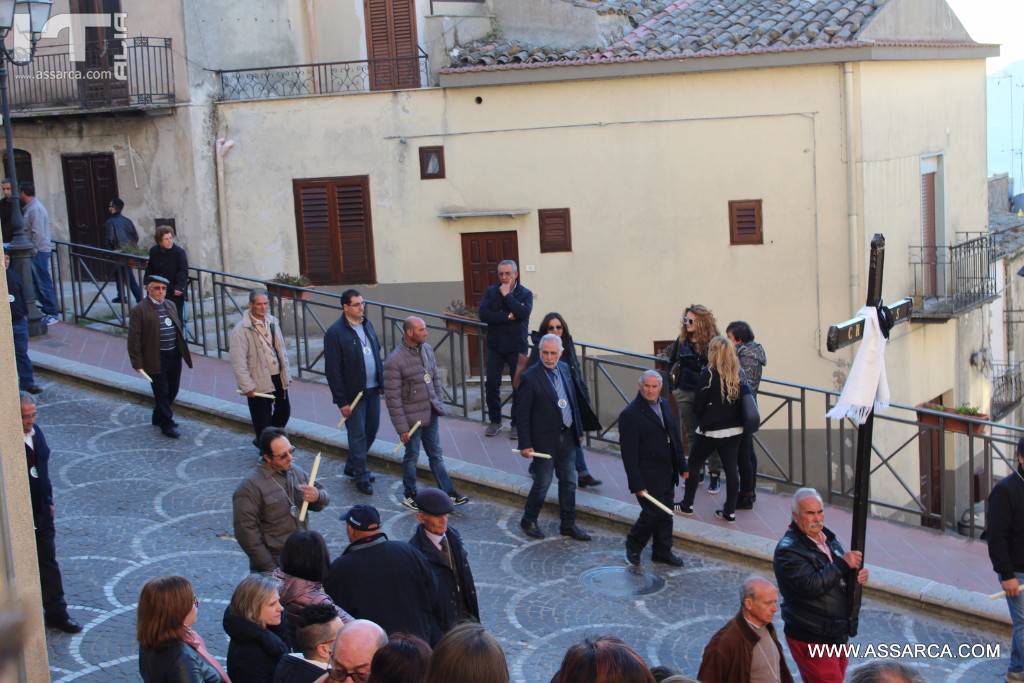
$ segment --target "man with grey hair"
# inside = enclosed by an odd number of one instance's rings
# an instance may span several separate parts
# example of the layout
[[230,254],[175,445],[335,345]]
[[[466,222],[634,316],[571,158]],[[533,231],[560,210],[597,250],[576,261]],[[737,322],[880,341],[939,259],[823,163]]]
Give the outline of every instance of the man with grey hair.
[[332,681],[346,682],[350,677],[354,681],[367,681],[371,674],[371,665],[375,653],[387,644],[388,638],[384,630],[377,624],[368,620],[359,619],[348,623],[339,631],[332,648],[331,659],[326,674],[318,679],[315,683],[328,683]]
[[775,549],[773,563],[775,575],[783,597],[782,615],[789,648],[804,680],[840,683],[844,680],[848,659],[845,655],[826,656],[822,651],[811,655],[811,644],[845,644],[850,636],[850,608],[847,596],[848,585],[854,580],[863,585],[868,581],[869,571],[861,567],[864,558],[860,551],[845,551],[834,533],[824,526],[823,500],[814,488],[800,488],[792,497],[792,524]]
[[647,370],[640,375],[638,396],[619,414],[619,426],[621,454],[629,489],[638,499],[641,509],[640,515],[627,536],[625,544],[627,561],[634,566],[639,565],[642,550],[653,535],[652,561],[679,567],[683,565],[683,560],[672,552],[672,534],[673,518],[644,497],[645,493],[652,496],[668,508],[672,509],[674,489],[678,483],[680,472],[685,479],[687,467],[677,423],[668,403],[662,396],[662,377],[657,371]]
[[872,660],[855,668],[845,683],[926,683],[924,676],[907,665],[894,661]]
[[575,466],[575,449],[582,437],[581,416],[568,366],[559,360],[563,348],[561,338],[554,334],[545,334],[538,345],[541,363],[531,367],[522,374],[516,410],[520,454],[526,458],[535,457],[533,484],[527,498],[524,512],[520,525],[528,537],[540,539],[545,537],[536,523],[553,476],[557,473],[560,516],[560,533],[580,541],[589,541],[591,536],[575,524],[575,493],[577,485]]
[[[479,310],[479,319],[487,325],[487,348],[485,393],[489,423],[484,434],[490,438],[500,432],[502,419],[501,412],[500,388],[502,376],[507,367],[510,378],[514,376],[521,355],[525,356],[528,347],[527,342],[529,320],[533,303],[533,293],[518,282],[518,267],[515,261],[502,259],[497,268],[498,283],[489,286],[481,299]],[[516,415],[517,390],[513,389],[513,415]],[[513,429],[517,418],[513,416]]]
[[698,678],[709,683],[739,681],[755,683],[792,683],[792,676],[788,669],[783,652],[772,623],[773,618],[778,609],[778,591],[770,581],[758,576],[752,576],[745,580],[740,591],[740,609],[736,616],[712,636],[704,650]]
[[289,375],[287,350],[278,319],[269,312],[269,295],[266,289],[254,289],[249,292],[249,308],[233,328],[230,338],[230,361],[240,393],[246,397],[253,427],[255,432],[254,445],[258,445],[259,436],[267,426],[285,428],[290,416],[290,404],[288,395]]
[[35,424],[37,413],[35,398],[24,390],[20,394],[20,409],[23,431],[32,515],[35,531],[38,566],[43,604],[45,626],[71,634],[82,632],[82,626],[70,618],[65,600],[60,568],[56,558],[55,535],[55,510],[52,487],[48,472],[50,450],[40,427]]
[[427,341],[429,333],[425,322],[421,317],[411,316],[404,321],[402,342],[388,355],[383,364],[383,393],[391,420],[405,448],[403,463],[404,506],[417,510],[415,499],[417,492],[416,476],[420,442],[427,453],[429,466],[439,488],[450,497],[454,505],[464,505],[470,500],[456,491],[444,464],[439,431],[440,417],[445,413],[438,386],[439,373],[433,349]]

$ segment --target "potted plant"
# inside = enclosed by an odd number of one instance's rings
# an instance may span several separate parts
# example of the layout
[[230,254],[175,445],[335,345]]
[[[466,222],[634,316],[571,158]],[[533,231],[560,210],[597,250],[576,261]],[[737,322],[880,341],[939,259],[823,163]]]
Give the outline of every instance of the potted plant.
[[116,251],[126,257],[128,267],[134,269],[142,269],[146,267],[148,263],[148,250],[136,245],[124,245]]
[[311,294],[307,289],[313,286],[311,282],[305,275],[293,275],[283,272],[279,272],[265,283],[270,294],[285,299],[296,299],[305,300],[309,298]]
[[[955,408],[933,403],[925,403],[918,406],[918,420],[920,424],[939,426],[940,422],[946,432],[980,434],[986,432],[987,426],[983,424],[979,424],[958,418],[965,417],[981,420],[988,420],[990,416],[981,412],[979,408],[965,403]],[[927,412],[923,412],[923,410],[935,411],[944,413],[940,421],[940,416]]]
[[[446,328],[455,332],[459,332],[464,336],[469,358],[470,374],[481,375],[481,356],[479,339],[483,328],[479,324],[479,317],[477,310],[470,308],[462,300],[453,300],[446,308],[444,313]],[[468,325],[466,321],[472,321]]]

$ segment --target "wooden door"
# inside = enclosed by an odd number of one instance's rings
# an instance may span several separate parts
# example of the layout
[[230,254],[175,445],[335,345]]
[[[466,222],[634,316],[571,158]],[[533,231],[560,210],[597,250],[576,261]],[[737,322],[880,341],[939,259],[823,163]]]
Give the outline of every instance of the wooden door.
[[367,43],[367,57],[369,65],[369,86],[371,90],[382,90],[421,87],[415,5],[415,0],[364,0],[364,12]]
[[293,180],[300,267],[300,271],[316,285],[371,284],[376,282],[368,176]]
[[924,295],[928,297],[937,296],[938,284],[937,272],[938,264],[937,232],[936,227],[936,199],[935,192],[936,172],[929,172],[921,175],[921,210],[922,232],[922,262]]
[[[109,214],[107,210],[110,200],[118,196],[116,169],[113,154],[89,154],[85,155],[63,155],[62,161],[68,218],[69,238],[71,242],[104,248],[103,227]],[[108,268],[102,263],[90,261],[89,267],[95,277],[105,279],[109,276]]]
[[124,40],[116,37],[113,15],[121,12],[121,0],[71,0],[71,12],[77,14],[106,14],[110,19],[109,25],[102,27],[86,27],[85,62],[75,62],[75,68],[88,77],[78,79],[79,98],[83,107],[127,105],[129,102],[128,81],[115,79],[114,64],[117,57],[123,56]]
[[518,265],[518,244],[516,231],[500,231],[502,232],[466,233],[461,234],[465,300],[466,307],[474,308],[478,306],[485,291],[489,285],[497,283],[497,266],[500,261],[507,259],[515,260]]
[[[927,429],[919,427],[918,443],[919,447],[919,472],[920,484],[919,488],[922,505],[927,512],[939,515],[941,520],[942,510],[942,469],[943,465],[941,458],[942,451],[940,441],[944,436],[943,431],[938,429]],[[941,529],[941,521],[922,515],[920,525],[932,528]],[[942,405],[943,399],[941,395],[927,402],[933,404]]]

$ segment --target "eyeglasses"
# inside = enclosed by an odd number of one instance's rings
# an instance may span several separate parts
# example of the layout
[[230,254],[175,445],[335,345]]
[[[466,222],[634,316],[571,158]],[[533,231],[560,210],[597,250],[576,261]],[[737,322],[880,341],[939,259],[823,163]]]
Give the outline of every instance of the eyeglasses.
[[689,325],[695,323],[695,319],[691,317],[684,317],[682,320],[683,324]]
[[194,598],[193,602],[195,607],[198,608],[200,604],[200,599],[199,601],[198,597],[194,597]]
[[282,460],[290,455],[294,455],[296,449],[294,446],[289,448],[283,453],[277,454],[271,453],[271,457],[274,459]]
[[337,668],[336,662],[330,661],[327,671],[328,675],[328,680],[342,683],[350,678],[357,683],[366,683],[369,677],[369,672],[364,672],[348,671],[342,668]]
[[551,331],[562,330],[564,326],[558,325],[549,325],[547,330]]
[[364,302],[360,301],[361,302],[343,304],[343,307],[348,307],[357,308],[364,307]]

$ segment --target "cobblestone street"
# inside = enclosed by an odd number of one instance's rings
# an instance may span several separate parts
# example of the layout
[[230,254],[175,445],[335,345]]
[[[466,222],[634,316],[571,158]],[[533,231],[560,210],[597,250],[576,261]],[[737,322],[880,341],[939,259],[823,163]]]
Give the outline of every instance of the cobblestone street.
[[[53,451],[51,467],[57,513],[57,548],[72,616],[86,625],[83,634],[74,637],[47,631],[50,661],[54,681],[108,682],[138,680],[134,617],[139,590],[145,581],[157,575],[180,573],[192,580],[201,601],[198,629],[215,655],[223,657],[228,646],[220,620],[234,585],[247,573],[247,561],[231,535],[231,492],[257,460],[250,431],[180,415],[182,439],[164,439],[150,423],[150,404],[46,377],[38,416]],[[581,520],[596,538],[587,545],[553,536],[541,541],[528,540],[517,530],[522,501],[465,489],[474,500],[451,517],[467,543],[481,601],[482,620],[505,647],[513,682],[548,683],[567,647],[587,634],[614,633],[629,642],[652,664],[665,665],[695,676],[705,642],[738,608],[738,587],[745,575],[771,571],[687,547],[678,549],[686,561],[685,569],[652,568],[646,551],[643,574],[627,572],[623,554],[624,529]],[[929,681],[998,681],[1005,674],[1010,630],[989,631],[955,614],[946,619],[912,612],[902,605],[866,599],[858,644],[950,644],[955,651],[960,643],[999,644],[1003,659],[914,659]],[[347,543],[339,514],[354,502],[367,502],[343,476],[341,458],[329,457],[321,465],[320,478],[333,498],[326,511],[312,514],[312,527],[324,534],[334,556]],[[379,473],[373,502],[380,510],[390,538],[407,540],[416,523],[414,515],[400,505],[401,483],[395,472]],[[308,471],[315,453],[300,445],[295,460]],[[540,521],[546,533],[557,534],[556,517],[546,510]]]

